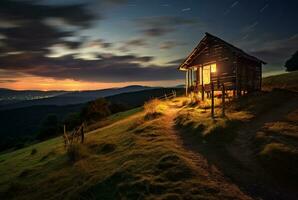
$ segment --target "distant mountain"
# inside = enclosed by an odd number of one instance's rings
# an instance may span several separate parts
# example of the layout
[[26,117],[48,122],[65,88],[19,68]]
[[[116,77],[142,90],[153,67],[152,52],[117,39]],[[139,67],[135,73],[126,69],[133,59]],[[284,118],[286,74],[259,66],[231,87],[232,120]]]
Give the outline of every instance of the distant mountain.
[[[24,101],[29,103],[32,102],[36,105],[19,107],[11,109],[4,109],[0,110],[0,120],[1,124],[0,137],[1,137],[0,144],[0,151],[8,146],[12,144],[24,144],[27,142],[32,142],[39,131],[42,121],[50,114],[56,115],[61,122],[64,119],[69,115],[73,113],[78,113],[85,105],[85,103],[74,104],[74,103],[67,105],[41,105],[41,103],[45,103],[47,100],[56,99],[58,103],[66,99],[62,95],[51,98],[28,101]],[[143,105],[147,101],[153,98],[162,97],[166,94],[170,95],[174,89],[178,95],[184,93],[184,89],[166,88],[154,88],[138,86],[131,86],[129,87],[115,89],[116,92],[122,92],[115,95],[105,97],[108,101],[115,105],[117,104],[122,106],[127,109],[138,107]],[[67,97],[69,102],[74,99],[78,100],[82,100],[80,94],[76,99],[77,92],[75,92],[72,98],[71,96]],[[91,94],[97,91],[86,91],[82,94],[88,94],[93,97]],[[136,90],[137,89],[144,89],[139,91],[129,92],[123,92],[126,91]],[[53,104],[54,100],[47,102]],[[107,93],[100,93],[101,95]],[[12,107],[12,105],[7,105]]]
[[164,97],[166,93],[166,95],[171,95],[173,91],[174,89],[176,93],[176,94],[180,96],[184,93],[184,89],[180,88],[157,88],[153,89],[134,92],[123,93],[106,97],[107,100],[115,104],[122,104],[129,108],[132,108],[136,107],[141,106],[147,101],[153,98],[155,98]]
[[5,110],[26,107],[30,106],[43,105],[57,105],[61,106],[65,105],[69,105],[85,103],[96,99],[100,97],[105,97],[119,94],[123,93],[141,91],[143,90],[154,89],[153,87],[144,86],[136,85],[132,85],[126,87],[97,90],[83,91],[75,91],[71,92],[63,91],[51,91],[47,92],[41,91],[26,91],[4,90],[0,90],[0,110]]
[[47,91],[29,90],[22,90],[22,91],[0,88],[0,105],[4,105],[14,103],[21,101],[33,100],[37,99],[41,99],[48,98],[56,96],[67,93],[66,91]]

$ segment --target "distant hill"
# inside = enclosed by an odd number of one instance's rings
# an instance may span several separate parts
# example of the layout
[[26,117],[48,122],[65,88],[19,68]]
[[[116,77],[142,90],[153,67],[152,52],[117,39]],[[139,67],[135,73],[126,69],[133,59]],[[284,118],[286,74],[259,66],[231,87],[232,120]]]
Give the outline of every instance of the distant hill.
[[292,91],[298,92],[298,71],[294,72],[293,72],[277,75],[263,78],[262,87],[265,90],[271,90],[275,88],[291,90]]
[[26,91],[4,90],[0,91],[0,110],[4,110],[11,109],[26,107],[40,105],[60,105],[58,106],[68,105],[79,104],[94,100],[100,97],[104,97],[118,94],[128,92],[133,92],[151,89],[155,89],[151,87],[137,85],[127,86],[128,87],[105,89],[100,90],[80,91],[69,92],[63,91],[51,91],[47,92],[41,91]]
[[[59,119],[61,121],[66,118],[69,114],[79,112],[86,103],[88,101],[96,99],[100,97],[100,91],[85,91],[80,93],[84,94],[79,96],[79,92],[76,92],[68,94],[67,98],[60,98],[65,95],[56,96],[55,98],[42,99],[38,100],[28,101],[27,104],[23,103],[20,107],[11,108],[14,106],[10,106],[10,109],[4,109],[0,110],[0,118],[1,124],[0,137],[3,139],[0,142],[0,146],[6,146],[6,141],[10,140],[14,143],[16,141],[23,143],[33,141],[39,131],[42,121],[50,114],[56,115]],[[138,107],[143,105],[145,101],[155,97],[159,97],[170,93],[175,89],[178,93],[183,91],[179,89],[165,88],[157,88],[153,89],[149,87],[137,86],[132,86],[130,87],[120,88],[116,90],[116,92],[131,91],[139,89],[144,89],[140,91],[128,92],[105,97],[110,102],[114,104],[121,104],[127,109]],[[42,105],[47,103],[52,104],[53,102],[60,103],[60,105]],[[111,94],[115,93],[108,90],[103,94]],[[83,103],[75,103],[82,99],[84,99]],[[67,99],[68,99],[68,102],[60,102]],[[19,106],[21,104],[15,104]]]
[[28,90],[22,90],[22,91],[6,89],[4,88],[0,88],[0,106],[3,105],[11,104],[22,101],[33,100],[48,98],[53,97],[67,93],[66,91],[48,91]]
[[[287,80],[294,81],[296,76],[292,73],[279,76],[277,80],[285,80],[284,85],[278,85],[278,81],[274,80],[270,83],[270,87],[279,89],[244,96],[226,104],[226,115],[222,118],[220,101],[216,101],[215,112],[217,118],[211,118],[209,106],[206,102],[194,103],[190,98],[180,97],[166,101],[160,101],[156,100],[149,103],[142,109],[134,109],[112,115],[107,118],[107,124],[91,131],[87,131],[84,144],[78,144],[65,148],[62,137],[54,138],[13,151],[0,153],[0,199],[217,199],[228,200],[233,199],[246,200],[257,199],[270,200],[274,199],[285,200],[297,200],[298,192],[297,180],[298,152],[298,93],[290,90],[294,84],[287,84]],[[161,96],[173,89],[155,89],[121,94],[105,97],[112,102],[119,102],[132,106],[155,96]],[[1,112],[5,112],[11,116],[18,116],[18,119],[10,119],[11,129],[23,120],[30,117],[26,113],[26,108],[30,114],[30,107]],[[264,84],[268,83],[270,77],[263,80]],[[65,110],[67,106],[56,106]],[[48,111],[53,111],[55,107],[51,107]],[[183,92],[183,88],[176,93]],[[3,119],[8,120],[4,115]]]
[[147,101],[153,98],[159,97],[163,97],[166,94],[172,94],[172,91],[176,91],[177,95],[179,95],[183,94],[184,90],[185,89],[179,88],[156,88],[158,89],[153,89],[140,91],[131,93],[123,93],[111,96],[106,97],[106,99],[113,103],[122,104],[130,108],[141,106]]

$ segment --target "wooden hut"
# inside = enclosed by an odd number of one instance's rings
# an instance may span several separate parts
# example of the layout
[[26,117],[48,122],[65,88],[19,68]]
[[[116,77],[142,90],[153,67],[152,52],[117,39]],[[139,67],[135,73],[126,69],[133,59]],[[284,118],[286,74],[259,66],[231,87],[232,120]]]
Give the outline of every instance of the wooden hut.
[[185,81],[186,89],[186,94],[192,93],[197,94],[204,100],[205,95],[210,93],[210,91],[222,91],[226,94],[230,94],[234,96],[240,96],[245,93],[255,91],[261,90],[262,74],[262,66],[265,62],[257,58],[246,53],[242,50],[213,35],[206,33],[205,37],[200,42],[197,46],[179,67],[179,70],[187,72]]

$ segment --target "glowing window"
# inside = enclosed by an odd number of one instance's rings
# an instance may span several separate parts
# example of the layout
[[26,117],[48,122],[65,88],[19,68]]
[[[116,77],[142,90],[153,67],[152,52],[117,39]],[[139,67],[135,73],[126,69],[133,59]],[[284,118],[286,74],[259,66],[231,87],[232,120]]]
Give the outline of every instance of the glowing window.
[[204,86],[206,84],[210,84],[210,70],[209,66],[207,66],[203,68],[203,78]]
[[216,71],[216,64],[211,64],[211,73],[215,73]]

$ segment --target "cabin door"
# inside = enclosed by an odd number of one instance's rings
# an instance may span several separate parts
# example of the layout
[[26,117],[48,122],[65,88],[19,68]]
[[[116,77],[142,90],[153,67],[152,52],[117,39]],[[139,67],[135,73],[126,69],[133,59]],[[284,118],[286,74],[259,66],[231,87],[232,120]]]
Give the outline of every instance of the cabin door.
[[204,66],[200,68],[200,85],[203,85],[210,84],[211,76],[211,70],[209,64],[208,66]]

